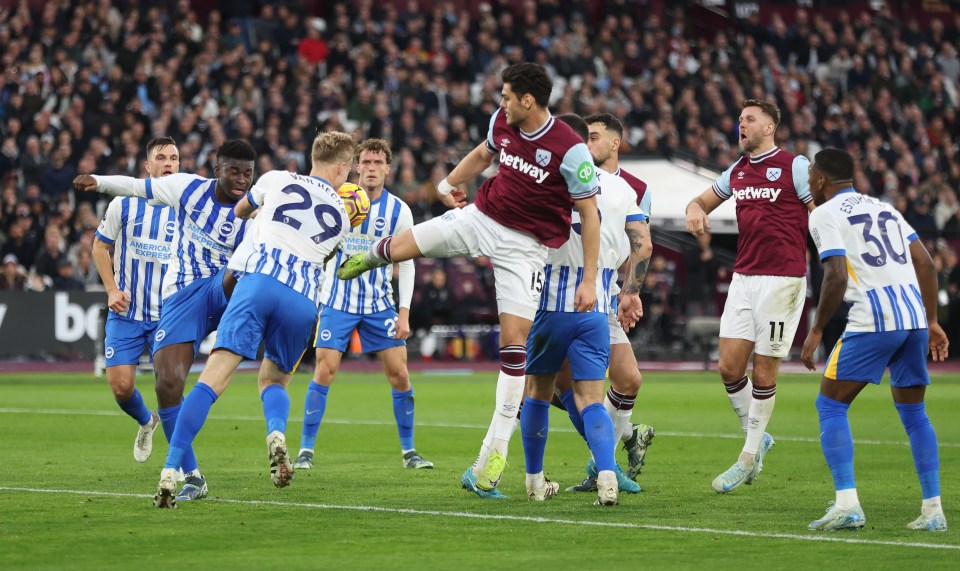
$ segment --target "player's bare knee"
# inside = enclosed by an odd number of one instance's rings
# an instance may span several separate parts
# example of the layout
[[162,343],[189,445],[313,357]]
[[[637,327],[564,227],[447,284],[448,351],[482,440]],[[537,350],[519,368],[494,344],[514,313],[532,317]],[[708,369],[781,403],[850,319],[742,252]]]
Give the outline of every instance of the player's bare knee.
[[639,392],[642,382],[642,375],[638,369],[626,369],[615,372],[616,374],[611,373],[611,385],[613,389],[619,393],[627,395],[634,395]]
[[732,383],[742,378],[746,372],[746,364],[733,363],[728,360],[721,358],[718,367],[722,380],[726,383]]
[[388,381],[393,389],[401,392],[405,392],[411,390],[411,385],[408,372],[405,370],[392,372],[388,371],[386,375]]
[[120,402],[124,402],[132,397],[134,392],[134,377],[126,371],[119,371],[112,367],[107,370],[107,380],[115,399]]
[[317,362],[314,374],[314,382],[321,385],[330,386],[333,382],[337,372],[338,367],[321,360]]

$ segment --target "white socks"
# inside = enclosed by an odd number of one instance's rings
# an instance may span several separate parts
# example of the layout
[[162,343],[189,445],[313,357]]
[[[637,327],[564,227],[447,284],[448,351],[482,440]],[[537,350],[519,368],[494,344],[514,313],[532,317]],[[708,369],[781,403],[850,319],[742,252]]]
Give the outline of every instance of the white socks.
[[856,488],[849,488],[851,489],[837,490],[835,504],[839,508],[845,510],[851,509],[859,505],[859,502]]
[[[754,397],[750,403],[746,436],[743,452],[755,456],[761,444],[768,423],[772,415],[775,403],[775,386],[763,389],[754,387],[753,391]],[[756,398],[756,396],[763,396],[768,398]]]

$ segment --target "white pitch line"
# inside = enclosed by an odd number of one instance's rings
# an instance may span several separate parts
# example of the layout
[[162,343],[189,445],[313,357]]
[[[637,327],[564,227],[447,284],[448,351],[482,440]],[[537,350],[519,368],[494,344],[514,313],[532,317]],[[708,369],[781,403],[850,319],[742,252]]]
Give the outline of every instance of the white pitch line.
[[[109,416],[127,416],[122,411],[104,410],[37,409],[27,408],[0,408],[0,414],[33,414],[66,415]],[[692,438],[743,439],[743,434],[694,432],[658,431],[657,436]],[[324,423],[351,425],[378,426],[394,426],[396,421],[382,420],[352,420],[325,418]],[[487,425],[465,423],[417,422],[415,426],[437,428],[480,429],[487,429]],[[225,415],[210,415],[208,420],[263,422],[263,416]],[[885,440],[855,439],[853,443],[863,445],[876,445],[909,446],[909,441]],[[820,443],[819,438],[777,435],[775,440],[808,443]],[[550,428],[550,432],[575,433],[574,428]],[[938,446],[943,447],[960,447],[960,443],[939,441]],[[289,417],[289,422],[302,422],[302,417]]]
[[[403,508],[391,508],[379,506],[348,505],[213,498],[208,497],[203,501],[243,505],[289,507],[328,510],[338,510],[473,519],[601,527],[735,536],[739,537],[837,543],[930,549],[960,550],[960,545],[847,538],[834,535],[814,534],[805,535],[785,533],[767,533],[695,527],[568,519],[526,516],[486,514]],[[151,495],[111,492],[0,486],[0,491],[98,496],[124,498],[151,499]]]

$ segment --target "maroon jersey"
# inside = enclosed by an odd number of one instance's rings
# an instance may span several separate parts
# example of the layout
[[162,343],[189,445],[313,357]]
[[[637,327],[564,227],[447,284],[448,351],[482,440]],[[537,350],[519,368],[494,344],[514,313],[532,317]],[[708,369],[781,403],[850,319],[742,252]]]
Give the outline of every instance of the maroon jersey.
[[775,147],[771,151],[757,156],[743,156],[721,175],[713,184],[713,190],[721,199],[736,198],[736,212],[739,231],[735,272],[747,275],[766,275],[799,277],[806,275],[806,242],[808,214],[805,204],[812,200],[808,180],[809,161],[805,157],[794,155]]
[[[646,183],[630,173],[619,167],[615,173],[613,173],[624,179],[637,195],[637,204],[642,207],[643,205],[643,201],[647,191],[647,185]],[[649,216],[649,212],[645,210],[645,213]]]
[[492,116],[486,142],[487,149],[499,156],[499,170],[497,175],[485,181],[478,191],[475,203],[479,210],[504,226],[534,236],[543,244],[552,248],[558,248],[566,242],[570,232],[573,201],[594,195],[599,190],[592,158],[582,139],[568,126],[551,115],[543,126],[529,134],[507,124],[504,114],[499,110]]

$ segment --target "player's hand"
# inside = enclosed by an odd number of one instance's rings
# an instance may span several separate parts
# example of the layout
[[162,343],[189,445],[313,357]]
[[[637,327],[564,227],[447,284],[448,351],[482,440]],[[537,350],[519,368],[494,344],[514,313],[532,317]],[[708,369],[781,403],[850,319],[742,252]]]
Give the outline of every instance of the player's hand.
[[97,181],[90,175],[80,175],[74,178],[73,183],[74,188],[78,191],[85,192],[92,192],[97,190]]
[[130,298],[128,294],[118,289],[108,293],[108,308],[118,313],[123,313],[128,309]]
[[814,359],[814,354],[822,339],[822,331],[812,329],[804,342],[801,354],[801,361],[808,370],[816,370]]
[[710,230],[710,224],[708,216],[701,206],[694,201],[688,207],[686,213],[686,230],[695,237],[699,237]]
[[399,316],[396,322],[396,329],[393,338],[397,340],[405,340],[409,338],[411,331],[409,323],[409,319],[403,316]]
[[591,311],[596,307],[597,297],[595,283],[584,280],[576,290],[575,299],[575,309],[579,312],[587,312]]
[[933,360],[937,362],[945,360],[948,356],[948,348],[949,342],[947,337],[940,325],[936,322],[930,322],[928,327],[929,341],[929,349]]
[[625,332],[629,332],[639,321],[643,315],[642,301],[640,299],[639,294],[621,294],[618,301],[618,313],[617,318],[622,327]]
[[443,204],[449,208],[458,208],[466,205],[466,192],[459,189],[455,189],[446,195],[440,194],[440,199]]

